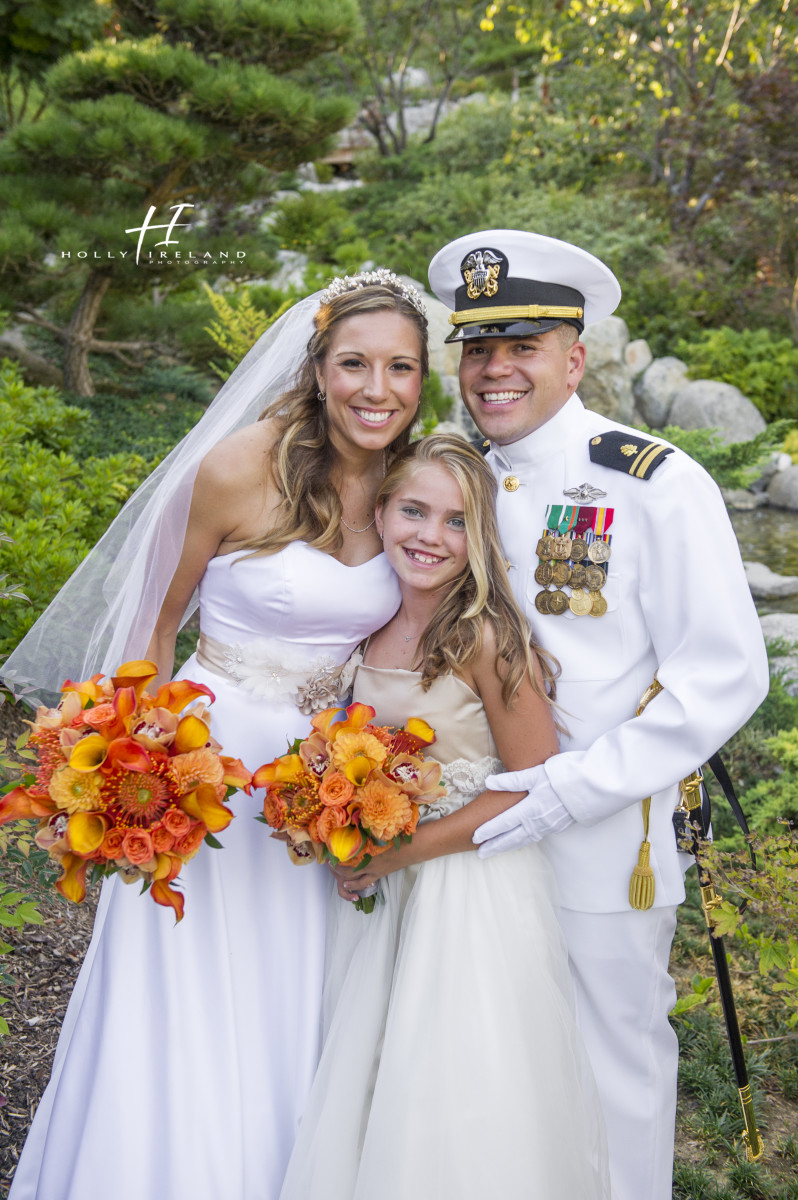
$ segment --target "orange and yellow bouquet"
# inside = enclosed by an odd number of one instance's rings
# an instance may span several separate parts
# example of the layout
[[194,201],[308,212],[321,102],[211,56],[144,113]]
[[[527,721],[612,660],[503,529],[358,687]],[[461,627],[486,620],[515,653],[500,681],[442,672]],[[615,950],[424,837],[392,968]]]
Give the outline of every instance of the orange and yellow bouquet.
[[[411,717],[402,730],[371,724],[376,710],[364,704],[353,704],[345,710],[330,708],[312,718],[313,733],[303,739],[297,739],[286,754],[259,768],[253,776],[253,786],[266,788],[263,810],[265,822],[287,837],[289,854],[294,862],[327,861],[354,867],[367,865],[372,857],[410,838],[418,825],[420,805],[429,805],[446,793],[440,784],[441,764],[424,758],[421,752],[435,741],[435,733],[425,721]],[[356,901],[356,906],[370,913],[374,905],[373,895]]]
[[184,895],[171,886],[186,861],[197,853],[204,840],[218,847],[214,834],[227,827],[234,815],[223,803],[239,787],[251,792],[251,775],[238,760],[225,757],[210,734],[210,717],[204,703],[181,715],[187,705],[204,697],[212,703],[214,694],[205,686],[184,679],[167,683],[152,697],[144,688],[158,674],[156,665],[148,661],[134,661],[123,664],[110,680],[98,674],[83,683],[65,682],[57,709],[38,708],[28,743],[38,761],[33,773],[0,799],[0,823],[21,818],[41,818],[35,840],[63,869],[55,888],[67,899],[80,903],[86,896],[86,873],[91,866],[94,878],[119,872],[126,882],[143,881],[156,903],[173,908],[178,922],[183,917]]

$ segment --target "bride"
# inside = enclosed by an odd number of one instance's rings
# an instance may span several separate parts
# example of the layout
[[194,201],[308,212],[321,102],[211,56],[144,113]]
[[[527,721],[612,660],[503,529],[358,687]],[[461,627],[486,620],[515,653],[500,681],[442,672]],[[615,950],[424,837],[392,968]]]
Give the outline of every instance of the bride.
[[[388,462],[407,443],[427,368],[426,322],[418,293],[386,270],[344,279],[293,307],[253,348],[195,429],[138,493],[2,670],[8,684],[37,687],[43,700],[67,678],[82,679],[133,658],[151,657],[165,680],[171,673],[176,633],[198,586],[201,632],[198,649],[180,673],[213,690],[212,731],[226,753],[253,765],[279,753],[336,694],[336,671],[366,634],[386,622],[399,605],[398,586],[375,531],[374,502]],[[159,1195],[188,1200],[276,1200],[317,1062],[329,874],[320,868],[297,873],[281,847],[253,821],[262,801],[239,792],[231,803],[237,817],[222,836],[223,850],[204,850],[185,869],[186,916],[176,928],[171,913],[114,878],[103,886],[93,938],[67,1012],[49,1081],[10,1189],[13,1200],[140,1200]]]
[[[390,468],[377,496],[377,526],[401,585],[401,607],[355,657],[354,700],[373,706],[378,723],[401,726],[410,715],[424,718],[437,732],[428,754],[442,763],[448,795],[420,824],[411,842],[375,856],[364,870],[336,868],[339,897],[332,900],[328,919],[324,1050],[280,1200],[432,1200],[604,1200],[609,1194],[598,1103],[574,1021],[566,953],[550,900],[552,883],[538,845],[479,861],[471,839],[475,827],[516,801],[512,795],[484,791],[485,777],[504,766],[540,763],[557,750],[552,702],[553,666],[535,645],[509,588],[494,515],[495,479],[479,454],[457,437],[433,436],[402,453]],[[382,895],[370,916],[345,903],[377,883]]]

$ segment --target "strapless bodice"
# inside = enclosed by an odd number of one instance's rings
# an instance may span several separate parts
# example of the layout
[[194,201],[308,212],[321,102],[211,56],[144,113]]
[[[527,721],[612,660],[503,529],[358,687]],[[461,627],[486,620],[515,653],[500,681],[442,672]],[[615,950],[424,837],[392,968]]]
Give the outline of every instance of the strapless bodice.
[[358,641],[384,624],[399,607],[400,598],[397,579],[383,553],[358,566],[350,567],[299,540],[272,555],[252,557],[239,552],[211,559],[199,586],[201,631],[221,643],[249,643],[262,637],[314,648],[317,653],[328,653],[341,662]]

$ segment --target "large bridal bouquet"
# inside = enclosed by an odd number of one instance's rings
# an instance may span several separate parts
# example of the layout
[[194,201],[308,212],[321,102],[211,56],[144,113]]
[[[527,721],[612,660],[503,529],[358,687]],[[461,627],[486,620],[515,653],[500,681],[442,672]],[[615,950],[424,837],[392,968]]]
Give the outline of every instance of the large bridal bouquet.
[[87,870],[95,877],[119,872],[126,882],[141,880],[157,903],[173,908],[178,921],[183,917],[184,896],[172,886],[183,865],[197,853],[204,841],[219,847],[214,835],[227,827],[234,815],[223,803],[239,787],[251,792],[251,776],[240,761],[222,755],[210,732],[210,716],[204,703],[184,713],[186,706],[203,698],[213,703],[214,695],[207,687],[183,679],[167,683],[152,697],[145,689],[158,672],[154,663],[142,660],[124,663],[110,679],[97,674],[85,682],[65,682],[57,709],[38,708],[28,742],[37,761],[32,773],[0,799],[0,822],[37,816],[41,821],[35,839],[63,869],[55,888],[66,898],[79,903],[85,898]]
[[[303,739],[297,739],[286,754],[259,768],[253,776],[253,786],[266,788],[263,811],[265,822],[287,837],[289,854],[294,862],[327,861],[354,867],[367,865],[371,858],[410,839],[418,823],[421,805],[429,805],[446,793],[440,784],[441,764],[424,758],[421,752],[435,741],[435,733],[422,719],[410,718],[402,729],[371,724],[376,710],[364,704],[353,704],[345,710],[330,708],[312,718],[312,732]],[[374,907],[374,895],[359,899],[355,906],[369,913]]]

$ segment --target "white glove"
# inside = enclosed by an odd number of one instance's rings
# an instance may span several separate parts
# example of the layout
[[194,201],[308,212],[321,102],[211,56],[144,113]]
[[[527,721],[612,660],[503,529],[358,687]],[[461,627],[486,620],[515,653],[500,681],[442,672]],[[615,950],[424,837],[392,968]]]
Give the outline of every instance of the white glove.
[[528,790],[528,796],[477,828],[473,835],[473,842],[479,846],[478,854],[482,859],[501,852],[516,849],[531,842],[536,842],[551,833],[559,832],[568,827],[574,820],[553,789],[542,764],[532,768],[488,777],[485,784],[486,789],[497,791],[517,791]]

